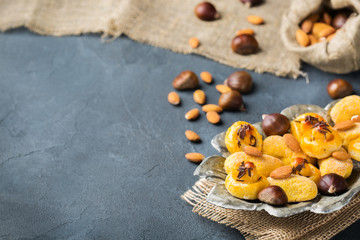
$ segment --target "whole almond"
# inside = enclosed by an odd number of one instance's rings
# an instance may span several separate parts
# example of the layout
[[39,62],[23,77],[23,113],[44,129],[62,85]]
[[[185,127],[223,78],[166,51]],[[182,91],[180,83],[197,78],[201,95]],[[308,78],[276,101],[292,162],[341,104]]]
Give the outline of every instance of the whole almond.
[[335,31],[335,28],[329,27],[330,28],[325,28],[319,32],[319,37],[322,38],[320,37],[325,37],[325,38],[329,36],[334,33],[335,33],[336,29]]
[[216,124],[220,122],[221,118],[220,116],[217,112],[213,111],[208,111],[210,112],[207,112],[206,116],[208,121],[213,124]]
[[222,112],[223,110],[220,106],[213,104],[207,104],[203,106],[202,109],[205,112],[214,111],[218,113]]
[[333,128],[339,131],[342,131],[347,130],[355,126],[355,123],[351,120],[347,120],[336,124],[335,125]]
[[185,114],[185,119],[190,120],[194,120],[198,118],[200,113],[199,109],[195,108],[190,110]]
[[179,95],[175,92],[170,92],[168,95],[168,102],[172,104],[173,105],[179,105],[181,100],[180,99]]
[[192,37],[191,39],[190,37],[188,44],[189,42],[189,45],[193,48],[197,48],[198,47],[200,43],[198,39],[194,37]]
[[186,130],[185,133],[186,138],[190,141],[195,142],[199,142],[201,139],[199,135],[193,131],[189,130]]
[[310,16],[305,19],[308,20],[309,20],[313,22],[313,23],[319,20],[320,16],[319,14],[311,14]]
[[254,30],[252,29],[241,29],[242,30],[238,30],[236,33],[237,36],[245,34],[252,35],[254,35]]
[[318,40],[314,35],[310,34],[308,36],[310,40],[310,45],[312,45],[318,43]]
[[312,29],[313,23],[311,20],[308,19],[304,21],[303,22],[301,25],[301,29],[306,33],[310,33]]
[[351,159],[351,156],[345,151],[336,151],[332,153],[332,157],[333,157],[339,160],[344,160]]
[[360,122],[360,115],[354,115],[353,117],[352,115],[351,121],[356,122]]
[[216,90],[222,94],[227,92],[231,92],[232,90],[231,88],[227,86],[222,84],[218,84],[217,86],[216,84]]
[[199,89],[199,90],[194,91],[193,96],[194,101],[199,104],[201,105],[205,103],[206,101],[206,96],[205,92]]
[[245,146],[243,149],[245,153],[251,156],[257,157],[261,157],[262,156],[262,152],[256,148],[251,146]]
[[326,24],[331,25],[332,19],[330,15],[326,12],[324,12],[323,15],[323,19]]
[[310,44],[310,40],[309,37],[303,30],[299,29],[296,32],[296,39],[299,44],[304,47],[308,46]]
[[[317,22],[313,24],[312,33],[316,38],[327,37],[323,35],[327,33],[329,35],[334,32],[335,32],[335,29],[331,26],[327,24],[323,23],[322,23]],[[322,36],[320,36],[320,33],[322,33]]]
[[194,72],[188,70],[181,72],[173,81],[173,87],[178,90],[190,90],[195,89],[199,87],[199,82],[198,78]]
[[260,17],[255,15],[251,15],[247,17],[247,21],[250,23],[257,25],[263,24],[264,22],[263,18]]
[[283,136],[286,144],[292,151],[297,152],[301,152],[301,148],[299,143],[295,137],[291,134],[288,133]]
[[196,163],[200,163],[205,157],[204,155],[199,153],[193,152],[191,153],[189,153],[185,154],[185,158],[192,162]]
[[270,173],[270,177],[276,179],[283,179],[287,178],[291,176],[293,170],[291,166],[283,166],[281,167],[280,167],[276,169]]
[[209,84],[212,83],[212,75],[208,72],[201,72],[200,75],[200,77],[204,82]]

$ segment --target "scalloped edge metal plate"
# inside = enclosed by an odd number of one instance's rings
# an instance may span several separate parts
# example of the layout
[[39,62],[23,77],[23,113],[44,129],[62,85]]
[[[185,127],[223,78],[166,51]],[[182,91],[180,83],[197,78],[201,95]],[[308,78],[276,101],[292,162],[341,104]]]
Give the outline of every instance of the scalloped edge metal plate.
[[[217,156],[211,156],[204,159],[194,172],[194,175],[201,178],[205,178],[217,184],[214,187],[208,195],[207,200],[214,205],[226,208],[240,210],[255,210],[257,211],[264,210],[273,216],[280,217],[286,217],[307,211],[324,214],[333,212],[340,209],[350,202],[351,198],[360,191],[360,162],[353,161],[354,165],[353,172],[350,178],[347,180],[349,184],[349,190],[346,192],[338,196],[327,196],[319,195],[311,201],[291,204],[287,204],[286,206],[278,207],[257,201],[248,201],[237,198],[229,194],[225,187],[224,182],[226,175],[223,166],[226,157],[230,155],[230,154],[227,150],[224,139],[225,137],[225,132],[222,132],[214,137],[211,142],[212,146],[221,153],[223,157]],[[331,109],[337,101],[335,101],[328,104],[325,108],[315,105],[294,105],[287,108],[280,112],[292,120],[302,113],[313,112],[320,114],[331,123],[329,113]],[[253,124],[261,134],[265,137],[261,126],[261,122]]]

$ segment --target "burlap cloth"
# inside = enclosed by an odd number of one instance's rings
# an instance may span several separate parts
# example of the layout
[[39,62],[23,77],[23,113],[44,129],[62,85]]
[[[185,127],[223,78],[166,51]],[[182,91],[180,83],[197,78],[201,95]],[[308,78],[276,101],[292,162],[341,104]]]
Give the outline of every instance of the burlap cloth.
[[[297,77],[301,73],[299,57],[295,54],[287,51],[282,44],[279,31],[282,13],[289,7],[290,1],[276,0],[270,0],[258,7],[248,8],[237,0],[212,1],[222,16],[220,20],[209,22],[201,21],[194,16],[194,6],[202,0],[21,0],[17,1],[11,0],[0,0],[0,30],[4,31],[13,28],[24,26],[37,33],[45,35],[61,36],[66,35],[75,35],[85,33],[102,33],[106,36],[117,37],[124,33],[134,40],[169,49],[173,51],[187,54],[194,53],[205,56],[219,62],[235,67],[244,68],[261,72],[269,72],[281,76]],[[235,35],[236,31],[243,28],[254,28],[261,50],[258,54],[243,56],[233,53],[230,47],[231,41]],[[254,26],[246,21],[246,17],[251,14],[255,14],[263,17],[266,23],[260,26]],[[199,48],[193,49],[187,44],[190,37],[197,37],[201,43]]]
[[329,239],[356,221],[360,218],[360,195],[358,194],[352,199],[350,203],[341,209],[330,214],[318,214],[307,212],[284,218],[273,217],[264,211],[256,211],[234,210],[218,207],[206,201],[207,195],[215,184],[204,179],[200,179],[191,189],[184,193],[181,197],[186,201],[193,206],[193,212],[197,213],[201,216],[208,218],[216,222],[235,228],[241,232],[246,239],[257,239],[268,240],[281,239],[285,240],[302,239]]

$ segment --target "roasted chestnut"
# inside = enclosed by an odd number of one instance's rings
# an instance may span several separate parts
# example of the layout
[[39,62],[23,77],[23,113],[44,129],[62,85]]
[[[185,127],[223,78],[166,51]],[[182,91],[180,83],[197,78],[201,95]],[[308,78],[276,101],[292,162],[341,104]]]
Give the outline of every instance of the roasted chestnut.
[[212,21],[219,18],[220,16],[216,9],[214,5],[209,2],[204,2],[197,4],[194,11],[197,17],[202,20],[207,21]]
[[288,203],[288,198],[285,192],[281,187],[274,185],[272,185],[261,190],[258,194],[258,199],[263,202],[267,203],[271,205],[283,205]]
[[318,189],[321,194],[326,195],[336,195],[340,194],[344,192],[348,189],[348,185],[345,179],[341,176],[332,172],[321,177],[318,184]]
[[233,51],[241,55],[247,55],[255,53],[258,51],[259,47],[258,43],[254,36],[246,34],[242,34],[242,35],[237,36],[232,40],[231,47]]
[[244,71],[237,71],[228,76],[228,77],[225,81],[225,85],[229,86],[232,90],[235,90],[240,92],[241,93],[249,93],[252,89],[253,84],[251,75],[248,72]]
[[248,7],[250,7],[261,4],[263,1],[264,0],[240,0],[242,3]]
[[341,98],[352,94],[353,90],[352,85],[348,82],[346,80],[340,79],[335,79],[331,81],[330,81],[327,86],[327,91],[330,97],[334,99]]
[[222,94],[219,99],[218,105],[225,110],[230,111],[243,111],[245,110],[243,102],[242,95],[237,91],[231,91]]
[[198,78],[194,72],[188,70],[180,73],[173,81],[173,87],[178,90],[188,90],[195,89],[199,87],[199,82]]
[[289,119],[285,116],[279,113],[274,113],[270,114],[264,115],[262,125],[263,130],[267,136],[276,135],[281,135],[281,136],[288,132],[288,131],[290,127],[290,123]]
[[338,29],[342,27],[346,22],[348,18],[347,14],[343,13],[339,13],[337,14],[336,14],[332,21],[332,24],[335,29]]

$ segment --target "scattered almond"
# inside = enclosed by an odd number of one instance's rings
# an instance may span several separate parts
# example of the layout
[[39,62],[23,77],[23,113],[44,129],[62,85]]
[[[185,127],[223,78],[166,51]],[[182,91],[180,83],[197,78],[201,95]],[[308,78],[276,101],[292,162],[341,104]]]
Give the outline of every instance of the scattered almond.
[[292,151],[297,152],[301,152],[301,148],[299,143],[295,137],[291,134],[288,133],[283,136],[286,144]]
[[220,116],[217,112],[213,111],[208,111],[210,112],[207,112],[206,116],[208,121],[213,124],[216,124],[220,122],[221,118]]
[[206,101],[206,96],[205,92],[199,89],[195,91],[194,90],[193,97],[194,101],[199,104],[201,105],[205,103]]
[[199,142],[201,139],[199,135],[193,131],[189,130],[186,130],[185,133],[186,138],[190,141],[195,142]]
[[242,30],[238,30],[236,33],[237,36],[245,34],[252,35],[254,35],[255,34],[253,29],[240,29]]
[[270,173],[270,177],[276,179],[283,179],[287,178],[291,176],[293,170],[291,166],[283,166],[281,167],[280,167],[276,169]]
[[195,108],[190,110],[185,114],[185,119],[190,120],[194,120],[198,118],[200,113],[199,109]]
[[189,153],[185,154],[185,158],[192,162],[196,163],[200,163],[205,157],[204,155],[199,153],[193,152],[191,153]]
[[262,152],[256,148],[251,146],[245,146],[243,149],[246,154],[256,157],[260,157],[262,156]]
[[179,95],[175,92],[170,92],[168,95],[168,102],[172,104],[173,105],[179,105],[180,103],[180,99]]
[[212,83],[212,75],[208,72],[201,72],[200,75],[200,77],[204,82],[209,84]]
[[263,18],[260,17],[255,15],[251,15],[247,17],[247,21],[250,23],[257,25],[263,24],[264,22]]
[[354,115],[353,117],[352,115],[351,121],[356,122],[360,122],[360,115]]
[[205,112],[214,111],[218,113],[222,112],[223,110],[220,106],[213,104],[207,104],[203,106],[202,109]]
[[188,44],[189,42],[189,45],[193,48],[197,48],[198,47],[200,43],[198,39],[194,37],[192,37],[191,39],[190,37]]
[[344,160],[351,159],[351,156],[345,151],[336,151],[332,153],[332,157],[333,157],[339,160]]
[[222,84],[218,84],[217,86],[216,84],[216,90],[222,94],[227,92],[231,92],[232,91],[230,87],[227,86]]
[[303,22],[301,25],[301,29],[306,33],[310,33],[312,29],[313,23],[311,20],[308,19],[304,21]]
[[339,131],[342,131],[347,130],[355,126],[355,123],[351,120],[347,120],[336,124],[335,125],[333,128]]
[[310,40],[309,37],[303,30],[299,29],[298,29],[295,34],[297,42],[302,46],[304,46],[304,47],[309,45],[310,44]]

